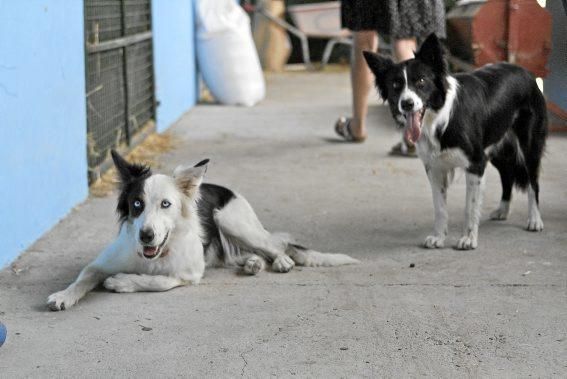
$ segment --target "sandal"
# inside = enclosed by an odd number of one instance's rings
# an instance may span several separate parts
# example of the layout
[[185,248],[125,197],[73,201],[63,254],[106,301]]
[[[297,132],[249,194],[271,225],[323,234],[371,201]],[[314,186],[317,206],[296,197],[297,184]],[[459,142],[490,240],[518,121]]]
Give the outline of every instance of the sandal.
[[335,125],[335,132],[346,141],[349,142],[361,143],[366,140],[366,136],[356,137],[352,132],[351,127],[351,123],[352,119],[341,116],[337,121]]
[[389,153],[389,155],[394,156],[398,156],[409,157],[413,158],[417,157],[416,149],[415,145],[409,145],[403,141],[401,141],[392,147]]

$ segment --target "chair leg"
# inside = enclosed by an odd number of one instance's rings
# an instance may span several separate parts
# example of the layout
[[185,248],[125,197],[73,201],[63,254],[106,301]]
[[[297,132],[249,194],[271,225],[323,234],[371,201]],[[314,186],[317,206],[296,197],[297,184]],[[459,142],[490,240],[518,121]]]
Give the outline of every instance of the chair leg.
[[336,44],[339,44],[352,45],[352,39],[348,38],[341,37],[337,37],[329,40],[325,48],[321,64],[321,69],[322,69],[327,65],[331,55],[332,51]]
[[329,40],[325,47],[321,63],[321,65],[320,69],[323,70],[327,64],[330,58],[333,49],[335,45],[339,42],[339,38],[334,38]]
[[311,64],[309,48],[308,40],[306,36],[304,35],[297,35],[301,42],[303,60],[308,69],[312,68],[311,67]]

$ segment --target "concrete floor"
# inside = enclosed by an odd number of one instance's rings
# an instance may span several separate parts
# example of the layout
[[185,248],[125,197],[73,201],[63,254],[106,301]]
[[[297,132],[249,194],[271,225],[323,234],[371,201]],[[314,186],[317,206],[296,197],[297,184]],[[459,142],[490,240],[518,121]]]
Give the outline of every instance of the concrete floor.
[[[46,296],[67,286],[79,272],[116,234],[115,198],[88,199],[21,256],[12,267],[0,272],[0,319],[8,326],[8,341],[0,350],[0,377],[168,377],[179,376],[206,377],[398,377],[426,375],[444,377],[510,376],[567,376],[567,138],[551,135],[543,165],[541,202],[546,231],[536,234],[523,231],[527,217],[527,198],[518,193],[508,222],[486,222],[488,211],[497,205],[500,194],[499,179],[493,167],[489,171],[478,250],[464,252],[447,248],[434,251],[422,249],[419,245],[432,228],[432,205],[426,176],[419,160],[388,157],[387,150],[398,138],[387,112],[374,95],[370,118],[370,138],[362,145],[338,143],[331,129],[337,116],[348,112],[349,96],[348,73],[288,73],[268,77],[268,99],[254,109],[202,105],[190,111],[172,129],[183,142],[178,149],[161,157],[165,169],[211,157],[207,180],[229,186],[247,196],[268,229],[292,232],[300,242],[322,250],[348,253],[364,261],[361,265],[337,268],[295,269],[288,274],[264,273],[256,277],[241,276],[231,269],[210,270],[200,286],[179,288],[165,293],[114,294],[100,290],[91,294],[69,311],[55,313],[45,310]],[[450,244],[454,244],[462,226],[464,207],[464,177],[460,175],[450,191]]]

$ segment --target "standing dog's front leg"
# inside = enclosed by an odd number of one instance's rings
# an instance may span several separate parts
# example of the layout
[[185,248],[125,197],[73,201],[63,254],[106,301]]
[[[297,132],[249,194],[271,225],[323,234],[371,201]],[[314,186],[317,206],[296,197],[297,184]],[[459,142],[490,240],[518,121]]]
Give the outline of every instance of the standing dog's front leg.
[[466,250],[475,249],[478,244],[478,229],[480,221],[482,199],[484,183],[484,175],[481,176],[468,172],[466,174],[466,197],[465,222],[463,235],[458,242],[456,248],[462,250]]
[[187,284],[189,282],[173,277],[160,275],[128,274],[120,273],[108,278],[104,281],[104,287],[110,290],[121,293],[132,292],[158,292],[170,290],[170,289]]
[[48,297],[47,304],[50,309],[54,311],[58,311],[68,309],[74,305],[90,291],[106,278],[107,274],[105,274],[92,264],[88,264],[81,272],[76,280],[64,290],[54,293]]
[[444,242],[448,232],[448,215],[446,202],[448,185],[448,172],[440,169],[431,169],[426,167],[427,174],[430,182],[432,193],[435,212],[435,216],[434,231],[433,235],[427,236],[424,242],[424,246],[427,248],[439,248],[444,247]]

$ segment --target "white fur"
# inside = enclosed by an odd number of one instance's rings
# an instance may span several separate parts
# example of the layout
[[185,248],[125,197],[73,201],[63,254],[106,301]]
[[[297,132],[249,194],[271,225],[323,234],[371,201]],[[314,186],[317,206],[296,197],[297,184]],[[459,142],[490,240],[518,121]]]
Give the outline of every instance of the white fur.
[[236,198],[229,202],[225,207],[220,210],[215,211],[214,218],[216,223],[219,227],[223,249],[230,254],[230,257],[234,263],[242,250],[261,253],[272,262],[272,270],[279,272],[288,272],[295,266],[294,262],[285,255],[285,249],[287,245],[287,241],[267,231],[260,222],[251,206],[244,197],[236,194]]
[[457,244],[457,249],[465,250],[476,249],[478,242],[478,229],[480,221],[482,199],[485,180],[484,181],[485,176],[479,177],[481,176],[466,172],[466,196],[465,219],[465,223],[463,235]]
[[265,269],[265,260],[261,257],[256,255],[252,255],[248,257],[248,258],[245,262],[243,269],[244,273],[251,275],[254,275]]
[[409,82],[407,76],[407,70],[405,67],[403,70],[405,85],[403,90],[400,95],[398,103],[398,108],[401,113],[405,113],[406,111],[402,109],[401,102],[411,99],[414,105],[412,112],[416,112],[422,109],[424,105],[422,99],[414,91],[409,88]]
[[272,270],[278,272],[288,272],[297,264],[303,266],[315,267],[324,266],[335,266],[360,263],[359,261],[343,254],[321,253],[310,249],[302,250],[294,248],[292,244],[293,240],[289,235],[282,233],[270,233],[262,226],[250,204],[240,195],[236,195],[236,199],[227,204],[224,208],[215,212],[215,221],[219,228],[223,247],[225,251],[229,251],[237,256],[242,250],[251,251],[262,256],[272,262]]
[[528,191],[528,221],[527,230],[532,231],[543,231],[544,226],[539,209],[536,199],[535,192],[531,186],[529,186]]
[[490,213],[490,219],[495,220],[505,220],[508,218],[510,211],[510,203],[509,201],[501,200],[501,201],[498,208]]
[[[425,165],[431,187],[435,212],[434,232],[424,240],[424,246],[428,248],[439,248],[444,246],[444,242],[448,232],[448,214],[446,206],[446,193],[456,168],[467,169],[470,163],[467,157],[461,149],[453,148],[441,150],[440,144],[436,136],[438,128],[443,134],[449,122],[458,93],[459,86],[455,78],[447,76],[448,87],[445,102],[440,111],[426,110],[422,121],[421,136],[417,143],[417,149],[418,155]],[[465,216],[465,231],[462,238],[457,242],[457,249],[473,249],[477,247],[478,241],[478,227],[480,220],[480,214],[484,179],[473,174],[467,173],[467,188]]]
[[462,150],[458,148],[454,148],[442,150],[439,142],[436,136],[438,127],[443,134],[449,122],[457,95],[459,87],[458,83],[455,78],[448,76],[447,78],[448,86],[445,103],[439,111],[435,111],[431,109],[426,109],[422,122],[421,136],[416,146],[418,155],[427,167],[431,167],[438,168],[445,171],[451,171],[457,168],[461,168],[466,169],[470,163],[468,159]]
[[[196,215],[194,198],[185,198],[177,188],[174,178],[163,175],[154,175],[147,179],[144,188],[144,196],[145,208],[143,213],[134,220],[127,220],[122,224],[117,239],[92,262],[83,269],[74,283],[64,290],[50,295],[47,302],[51,310],[63,310],[72,306],[103,280],[106,288],[120,292],[149,291],[165,291],[178,286],[190,283],[198,285],[204,273],[205,267],[200,223]],[[152,226],[157,241],[161,241],[169,233],[166,247],[170,252],[167,256],[148,259],[141,256],[142,248],[138,237],[141,228]],[[159,208],[163,199],[169,200],[172,205],[167,209]],[[187,207],[188,218],[182,215],[182,206]]]
[[[448,85],[445,102],[441,109],[436,112],[430,109],[426,109],[422,122],[421,136],[417,143],[417,151],[427,170],[432,190],[435,213],[435,223],[433,235],[427,237],[424,243],[425,247],[430,248],[442,247],[446,236],[448,219],[446,208],[446,191],[454,171],[458,168],[467,169],[470,163],[463,151],[458,148],[447,149],[441,150],[439,142],[436,136],[439,132],[444,133],[450,120],[459,90],[459,85],[454,77],[448,76],[447,81]],[[484,178],[467,172],[465,219],[465,230],[456,247],[463,250],[474,249],[478,246],[478,227],[480,222],[482,198],[484,185]],[[530,186],[528,190],[529,215],[527,229],[531,231],[543,231],[543,224],[536,199],[535,192]],[[501,141],[486,148],[484,153],[489,156],[498,151],[506,142],[515,144],[517,154],[516,159],[519,164],[524,164],[525,160],[518,138],[513,132],[509,130]],[[490,218],[496,220],[504,220],[508,217],[510,210],[510,201],[501,201],[499,208],[491,213]]]
[[[459,87],[459,83],[455,78],[451,76],[447,76],[446,78],[448,85],[446,95],[445,102],[442,108],[435,114],[434,121],[432,127],[435,128],[440,128],[442,133],[446,130],[453,111],[454,103],[456,99]],[[436,112],[430,111],[433,115]]]
[[425,248],[439,248],[444,247],[444,242],[448,232],[448,214],[446,200],[447,202],[447,191],[450,179],[448,171],[438,168],[428,169],[428,179],[429,177],[432,192],[435,214],[434,233],[426,238],[424,244]]
[[[155,291],[166,291],[175,287],[188,284],[198,284],[203,276],[206,266],[219,265],[216,249],[222,249],[225,259],[224,264],[240,266],[244,273],[253,275],[263,270],[267,260],[272,262],[272,269],[277,272],[288,272],[297,264],[308,266],[334,266],[358,263],[358,261],[343,254],[324,254],[309,249],[297,251],[288,235],[270,233],[263,227],[249,203],[238,194],[222,208],[214,211],[214,219],[220,235],[220,242],[210,244],[208,254],[211,259],[206,263],[203,248],[203,233],[196,202],[199,197],[199,188],[206,166],[176,169],[173,177],[162,175],[153,175],[144,181],[143,201],[145,205],[143,212],[134,219],[128,218],[121,225],[119,234],[115,241],[92,262],[83,269],[76,280],[66,289],[50,295],[47,300],[49,308],[56,311],[70,308],[102,281],[107,289],[118,292]],[[153,229],[155,245],[163,244],[163,248],[150,260],[142,255],[144,245],[138,240],[142,229]],[[163,200],[167,200],[172,204],[165,208],[161,205]]]
[[285,252],[299,265],[309,267],[328,267],[353,264],[357,264],[361,262],[347,255],[334,253],[322,253],[310,249],[304,250],[298,249],[289,244],[288,250]]

